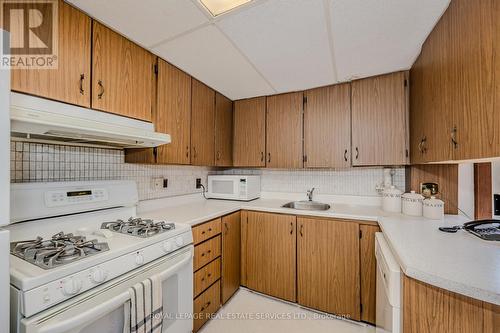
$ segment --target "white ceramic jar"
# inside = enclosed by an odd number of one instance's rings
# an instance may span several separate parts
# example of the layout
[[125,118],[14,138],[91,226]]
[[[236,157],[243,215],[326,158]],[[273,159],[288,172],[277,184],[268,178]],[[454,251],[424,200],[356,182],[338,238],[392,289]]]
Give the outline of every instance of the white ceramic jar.
[[423,216],[426,218],[436,220],[440,220],[444,218],[444,203],[442,200],[436,199],[433,195],[431,198],[423,200]]
[[401,197],[402,193],[399,189],[394,186],[390,186],[385,189],[382,193],[382,206],[383,210],[387,212],[391,212],[400,213],[401,211]]
[[420,194],[419,194],[414,191],[409,192],[411,193],[406,193],[402,195],[402,212],[404,215],[415,216],[422,216],[423,212],[423,201],[424,197]]

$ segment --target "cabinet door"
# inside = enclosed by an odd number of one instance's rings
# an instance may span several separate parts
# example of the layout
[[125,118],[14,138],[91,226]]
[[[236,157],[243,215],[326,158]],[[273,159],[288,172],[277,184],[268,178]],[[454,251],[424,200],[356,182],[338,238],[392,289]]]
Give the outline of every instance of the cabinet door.
[[305,91],[306,101],[304,112],[304,167],[315,168],[325,168],[350,167],[350,142],[351,138],[350,117],[350,84],[341,84]]
[[359,80],[352,82],[352,146],[353,152],[352,165],[357,166],[384,165],[403,165],[407,163],[407,152],[408,131],[407,124],[407,81],[405,72],[396,73]]
[[359,275],[360,271],[359,256],[359,225],[353,222],[312,219],[298,217],[297,222],[298,242],[297,246],[298,260],[297,265],[298,269],[297,292],[298,303],[302,305],[330,313],[346,316],[353,320],[360,320],[360,282]]
[[233,148],[232,144],[233,136],[233,102],[219,93],[216,93],[216,102],[215,139],[215,165],[218,166],[225,167],[232,166],[232,160]]
[[192,95],[191,148],[191,159],[192,165],[207,166],[213,166],[215,157],[215,91],[196,79],[192,79]]
[[375,242],[375,233],[380,231],[380,227],[373,225],[359,225],[361,238],[360,243],[360,270],[361,292],[361,306],[362,304],[361,320],[370,323],[375,324],[376,312],[376,273]]
[[410,74],[410,121],[411,163],[416,164],[420,163],[452,160],[453,147],[450,134],[454,124],[452,106],[450,95],[455,89],[454,83],[449,81],[450,77],[449,69],[450,65],[449,59],[451,47],[449,35],[450,31],[450,18],[445,14],[436,26],[424,45],[421,54],[412,68]]
[[303,145],[302,141],[303,133],[303,92],[298,92],[267,97],[267,114],[266,145],[267,157],[266,166],[270,168],[303,168]]
[[448,61],[451,65],[451,81],[455,89],[451,93],[452,109],[455,115],[456,139],[457,145],[453,147],[455,160],[486,158],[500,156],[500,36],[500,5],[498,1],[481,1],[477,2],[463,1],[456,1],[450,5],[446,14],[451,16],[451,32],[449,36],[450,42],[451,55]]
[[86,107],[90,107],[91,37],[91,18],[64,2],[59,0],[58,14],[59,18],[58,55],[58,69],[13,69],[11,75],[11,89],[17,91]]
[[265,151],[266,129],[266,97],[255,98],[235,101],[234,106],[234,123],[233,146],[233,165],[236,167],[265,167]]
[[149,52],[94,20],[93,25],[93,47],[92,68],[93,72],[92,93],[92,108],[129,117],[147,121],[152,121],[153,90],[155,57]]
[[171,135],[171,143],[158,147],[157,158],[157,162],[161,164],[190,164],[190,140],[191,118],[191,77],[187,74],[163,60],[159,59],[158,64],[158,76],[157,103],[155,121],[155,130],[162,133],[166,133]]
[[222,304],[226,303],[229,299],[238,289],[240,285],[241,240],[241,239],[240,211],[222,218]]
[[293,302],[296,301],[296,216],[263,213],[257,212],[243,212],[242,235],[242,284],[249,288],[259,292]]

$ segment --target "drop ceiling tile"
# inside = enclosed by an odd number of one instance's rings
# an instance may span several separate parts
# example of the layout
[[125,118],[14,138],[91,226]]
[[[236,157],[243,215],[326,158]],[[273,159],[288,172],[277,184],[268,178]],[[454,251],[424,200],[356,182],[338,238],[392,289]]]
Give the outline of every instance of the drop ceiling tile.
[[143,0],[139,1],[135,0],[69,0],[69,2],[86,12],[91,16],[123,34],[132,40],[145,47],[149,47],[155,44],[183,33],[208,22],[208,19],[192,1],[186,0]]
[[270,0],[222,18],[216,23],[235,44],[267,79],[278,92],[283,92],[303,89],[330,84],[335,81],[331,52],[329,47],[328,32],[325,13],[322,0]]
[[185,71],[233,100],[264,95],[273,94],[274,90],[269,85],[238,51],[217,27],[209,25],[170,41],[151,50],[159,56],[174,64]]
[[339,81],[344,81],[353,78],[364,77],[406,69],[409,69],[420,52],[421,46],[437,21],[449,4],[450,0],[330,0],[334,54]]

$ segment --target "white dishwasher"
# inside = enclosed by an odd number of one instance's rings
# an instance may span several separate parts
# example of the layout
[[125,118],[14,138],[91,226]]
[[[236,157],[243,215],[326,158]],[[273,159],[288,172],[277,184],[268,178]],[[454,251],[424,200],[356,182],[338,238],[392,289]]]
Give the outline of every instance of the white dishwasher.
[[376,333],[400,333],[404,330],[402,329],[401,294],[401,270],[383,234],[381,233],[376,233],[375,252],[377,263],[376,294]]

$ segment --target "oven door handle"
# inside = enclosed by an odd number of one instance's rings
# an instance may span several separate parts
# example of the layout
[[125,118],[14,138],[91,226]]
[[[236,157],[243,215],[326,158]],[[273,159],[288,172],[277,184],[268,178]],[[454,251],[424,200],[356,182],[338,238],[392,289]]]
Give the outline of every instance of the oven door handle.
[[[45,325],[43,324],[44,318],[40,318],[37,322],[39,322],[40,327],[33,327],[33,329],[27,330],[27,332],[40,333],[62,333],[69,332],[86,324],[94,321],[115,310],[119,307],[124,305],[130,298],[128,290],[108,300],[93,307],[87,311],[79,313],[69,318],[61,319],[58,320],[53,323]],[[159,274],[162,281],[164,281],[174,273],[181,267],[188,263],[192,259],[193,253],[190,251],[183,254],[183,259]],[[49,314],[47,320],[49,320],[54,316]]]

